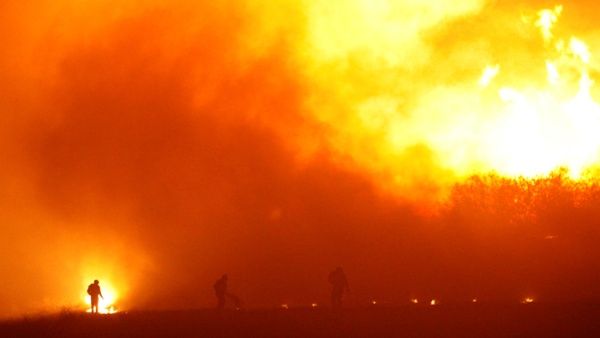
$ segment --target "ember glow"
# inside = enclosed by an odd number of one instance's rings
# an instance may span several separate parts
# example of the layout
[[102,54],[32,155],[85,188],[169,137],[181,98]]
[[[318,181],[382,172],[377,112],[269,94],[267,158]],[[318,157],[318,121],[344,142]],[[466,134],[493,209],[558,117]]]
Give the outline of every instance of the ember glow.
[[599,299],[600,242],[600,93],[596,84],[600,76],[600,10],[588,1],[560,2],[460,0],[335,0],[229,1],[42,0],[34,2],[5,1],[0,4],[1,55],[0,63],[0,149],[3,161],[0,171],[0,271],[6,283],[0,290],[0,316],[83,307],[85,286],[97,278],[112,310],[213,307],[213,279],[227,272],[230,286],[246,307],[294,304],[328,304],[326,275],[333,267],[342,265],[356,294],[370,295],[353,303],[406,304],[429,303],[433,294],[446,304],[471,300],[516,300],[529,292],[544,300]]

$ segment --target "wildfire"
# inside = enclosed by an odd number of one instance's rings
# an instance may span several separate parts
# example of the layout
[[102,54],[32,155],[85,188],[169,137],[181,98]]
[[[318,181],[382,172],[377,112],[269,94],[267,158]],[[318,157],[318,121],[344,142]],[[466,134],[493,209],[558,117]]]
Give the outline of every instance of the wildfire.
[[[544,61],[547,77],[546,85],[539,87],[534,85],[535,81],[519,88],[504,84],[492,85],[500,73],[500,65],[487,66],[479,83],[482,87],[495,88],[501,101],[498,106],[489,108],[499,112],[498,116],[484,124],[487,136],[483,137],[481,153],[489,168],[505,175],[531,177],[546,175],[560,167],[567,168],[572,178],[579,178],[584,171],[598,163],[600,152],[600,135],[596,132],[600,126],[600,106],[592,97],[591,92],[594,82],[591,78],[588,70],[592,55],[586,43],[576,37],[560,38],[552,32],[563,11],[563,6],[558,6],[553,9],[540,10],[535,26],[539,28],[546,47],[555,57]],[[569,80],[567,75],[576,74],[577,81]]]
[[493,66],[487,66],[484,70],[483,74],[479,82],[479,84],[483,87],[487,87],[498,74],[499,74],[500,70],[500,66],[499,65],[495,65]]
[[[401,29],[408,19],[403,16],[403,5],[394,1],[360,2],[348,1],[335,13],[327,5],[319,10],[330,15],[311,17],[312,44],[317,73],[310,75],[316,79],[318,90],[332,94],[325,98],[316,95],[309,102],[319,121],[330,126],[332,131],[330,141],[334,149],[379,178],[385,187],[405,187],[431,179],[422,172],[425,165],[440,170],[432,180],[452,180],[477,174],[494,172],[503,176],[533,178],[547,175],[561,168],[567,169],[571,179],[580,179],[586,171],[600,165],[600,105],[593,96],[594,81],[590,70],[595,54],[582,38],[567,35],[556,27],[568,9],[561,6],[530,13],[530,18],[522,21],[516,15],[513,21],[501,23],[521,27],[530,33],[525,37],[514,35],[514,40],[527,39],[528,52],[511,54],[514,48],[506,46],[507,53],[497,57],[477,54],[475,50],[468,60],[488,58],[491,62],[479,70],[473,65],[456,64],[471,70],[473,76],[456,75],[447,83],[436,84],[437,78],[430,79],[432,72],[425,70],[418,76],[430,81],[425,88],[415,92],[398,89],[408,86],[402,78],[407,72],[405,68],[421,67],[417,59],[426,58],[434,64],[439,56],[424,47],[424,41],[398,41],[399,37],[412,35]],[[431,21],[409,27],[426,31],[435,23],[435,10],[424,5],[421,9]],[[349,80],[339,92],[318,87],[320,83],[332,85],[323,77]],[[454,11],[441,8],[448,17],[480,10],[474,2]],[[426,158],[420,162],[412,168],[410,162],[417,158]],[[444,67],[439,66],[439,72],[448,72]],[[435,51],[438,46],[428,46]]]
[[[420,299],[400,299],[407,307],[426,308],[438,302],[424,297],[432,290],[453,290],[458,295],[470,295],[469,285],[457,285],[473,271],[482,271],[476,290],[513,290],[528,286],[541,295],[571,296],[557,289],[567,288],[585,296],[589,272],[582,267],[593,267],[598,181],[591,187],[556,176],[556,180],[503,180],[507,177],[539,177],[564,167],[573,180],[584,180],[600,163],[600,91],[597,86],[600,40],[593,24],[598,7],[582,2],[541,8],[538,1],[431,0],[344,0],[246,1],[94,1],[5,1],[3,26],[5,52],[0,59],[3,76],[2,121],[3,183],[3,234],[8,244],[2,263],[8,284],[18,286],[32,276],[44,283],[44,288],[30,282],[29,290],[6,290],[5,313],[39,306],[89,308],[86,286],[98,277],[103,293],[98,310],[103,313],[123,312],[138,303],[186,306],[193,300],[168,295],[186,294],[188,281],[199,281],[227,262],[242,265],[245,252],[252,263],[264,261],[264,252],[275,252],[283,265],[309,266],[317,256],[301,252],[326,250],[348,252],[348,260],[358,254],[377,262],[364,273],[375,274],[388,264],[415,274],[395,288],[399,293],[416,286]],[[358,303],[385,307],[402,293],[380,299],[364,298]],[[260,299],[269,287],[247,285],[248,297]],[[398,204],[374,189],[369,183],[401,197]],[[449,198],[438,211],[427,207],[445,193]],[[266,266],[260,277],[272,282],[279,277]],[[326,244],[341,233],[356,242]],[[531,271],[510,264],[538,260]],[[227,237],[240,251],[210,240]],[[463,182],[468,176],[491,173],[490,178]],[[396,257],[413,257],[405,265],[393,264]],[[439,308],[454,298],[441,292]],[[285,243],[301,244],[291,250],[300,258],[288,254]],[[566,273],[566,283],[545,283]],[[482,293],[480,303],[500,296]],[[514,303],[534,301],[514,294]],[[296,290],[302,279],[293,279],[289,289]],[[433,278],[441,269],[449,274],[440,280]],[[426,219],[418,211],[432,209]],[[463,263],[475,254],[483,258]],[[311,297],[300,293],[291,299]]]
[[[600,147],[600,138],[597,131],[600,126],[600,105],[590,96],[593,83],[588,71],[591,55],[586,43],[572,36],[568,43],[560,38],[553,46],[559,58],[546,61],[547,85],[543,88],[534,88],[518,89],[504,85],[498,90],[498,94],[503,103],[500,109],[502,113],[489,127],[490,132],[484,143],[488,161],[494,169],[504,174],[532,177],[547,174],[560,167],[568,168],[572,178],[578,178],[584,170],[598,163]],[[576,71],[579,77],[576,93],[569,98],[562,93],[569,92],[569,82],[562,77],[562,71]],[[545,39],[554,40],[549,23],[554,23],[560,11],[555,9],[553,20],[543,19],[550,12],[542,11],[539,19],[548,24],[541,27]],[[487,80],[488,86],[492,80]]]
[[535,24],[538,28],[539,27],[545,40],[550,41],[553,37],[552,29],[558,20],[559,17],[563,10],[563,6],[558,5],[553,9],[545,9],[541,10],[538,14],[538,18]]

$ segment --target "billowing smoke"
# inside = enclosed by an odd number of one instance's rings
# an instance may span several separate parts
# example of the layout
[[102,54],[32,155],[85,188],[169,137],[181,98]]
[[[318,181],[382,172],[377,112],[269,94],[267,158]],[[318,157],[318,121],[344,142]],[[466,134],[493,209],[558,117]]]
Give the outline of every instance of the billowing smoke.
[[[491,169],[506,174],[502,165],[483,156],[478,142],[484,126],[506,110],[488,110],[497,93],[478,85],[484,68],[515,59],[497,79],[521,88],[546,80],[545,58],[555,59],[535,24],[538,9],[555,4],[493,4],[482,1],[176,1],[68,1],[6,2],[0,5],[1,42],[0,149],[4,160],[0,169],[0,269],[4,282],[0,292],[0,316],[82,305],[86,285],[96,278],[114,290],[120,309],[212,307],[212,282],[224,272],[229,272],[231,288],[250,306],[327,302],[327,272],[338,264],[346,267],[357,303],[376,298],[401,303],[412,297],[510,299],[532,296],[550,299],[587,299],[600,297],[600,288],[591,271],[598,271],[599,214],[593,208],[599,197],[596,186],[559,172],[548,178],[526,179],[485,176]],[[595,32],[586,19],[571,29],[593,47]],[[561,59],[570,75],[565,87],[580,80],[582,66]],[[541,59],[541,70],[517,77],[532,64],[518,61]],[[564,9],[577,13],[584,3]],[[584,68],[593,78],[594,62]]]

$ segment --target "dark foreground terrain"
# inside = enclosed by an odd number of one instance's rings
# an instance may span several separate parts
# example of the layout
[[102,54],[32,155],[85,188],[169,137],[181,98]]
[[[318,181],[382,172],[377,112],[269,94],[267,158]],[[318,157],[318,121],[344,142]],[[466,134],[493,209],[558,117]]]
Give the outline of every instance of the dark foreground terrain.
[[0,324],[0,337],[58,337],[62,338],[77,337],[272,337],[600,337],[600,304],[537,304],[504,305],[494,304],[474,304],[429,306],[421,305],[382,308],[374,307],[358,309],[348,309],[340,314],[335,314],[326,309],[293,309],[230,311],[220,313],[210,310],[200,310],[157,312],[135,312],[94,316],[86,314],[64,313],[59,315],[7,321]]

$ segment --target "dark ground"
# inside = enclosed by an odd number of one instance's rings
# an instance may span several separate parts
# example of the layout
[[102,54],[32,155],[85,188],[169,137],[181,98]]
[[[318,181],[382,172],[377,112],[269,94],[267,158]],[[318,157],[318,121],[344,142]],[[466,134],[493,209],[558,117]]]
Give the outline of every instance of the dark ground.
[[66,313],[58,315],[7,321],[0,323],[0,337],[58,337],[62,338],[79,337],[274,337],[573,337],[600,337],[600,304],[477,304],[425,306],[420,305],[380,308],[347,309],[342,314],[334,314],[326,309],[310,309],[226,311],[220,314],[211,310],[166,311],[160,312],[135,312],[94,316],[86,314]]

